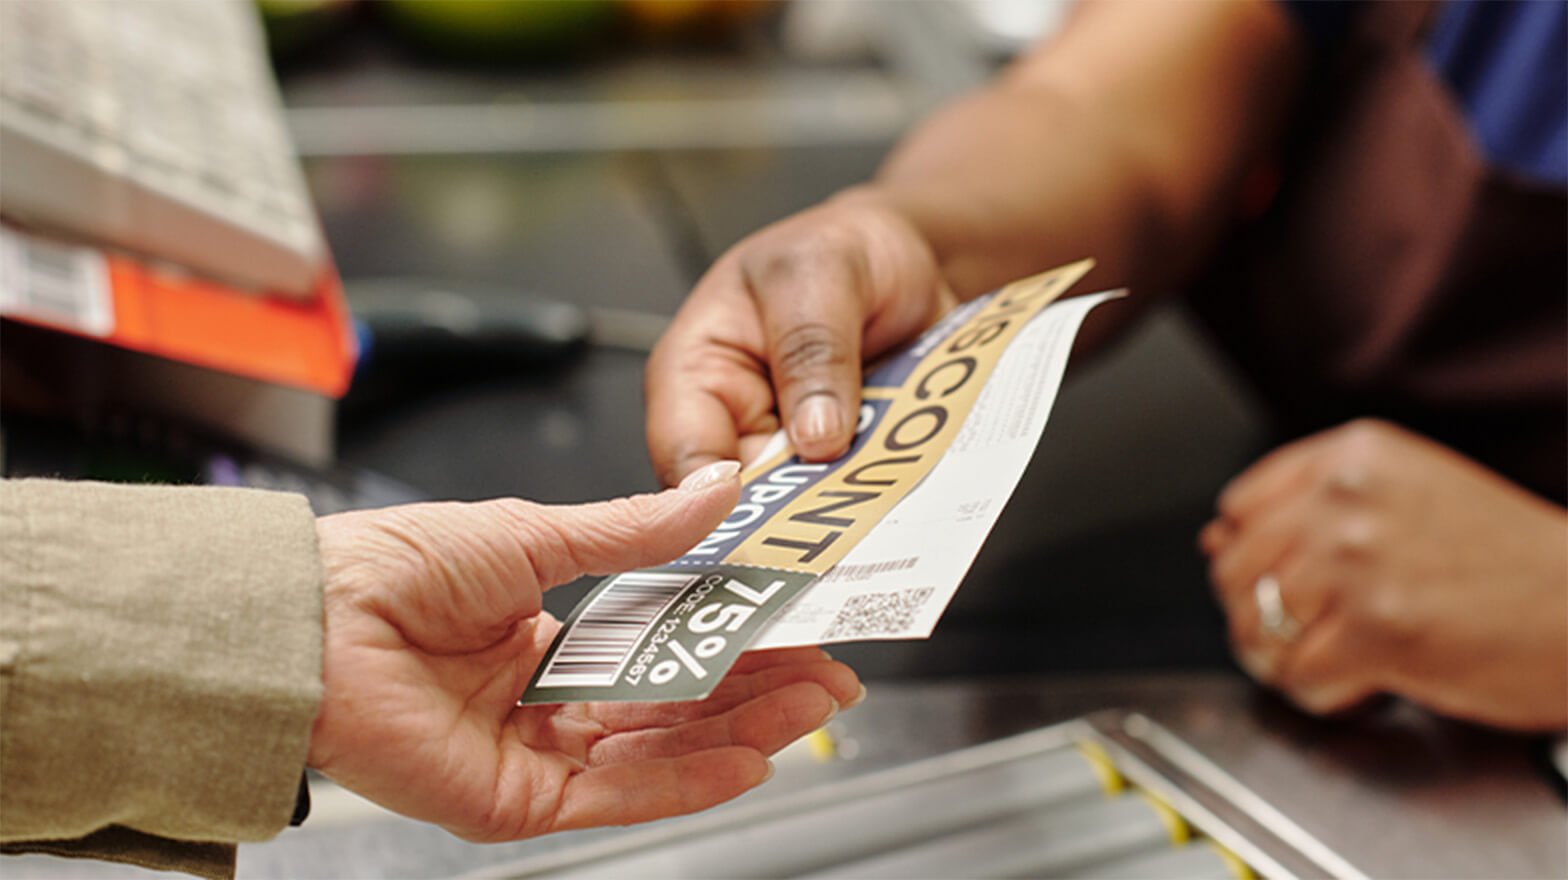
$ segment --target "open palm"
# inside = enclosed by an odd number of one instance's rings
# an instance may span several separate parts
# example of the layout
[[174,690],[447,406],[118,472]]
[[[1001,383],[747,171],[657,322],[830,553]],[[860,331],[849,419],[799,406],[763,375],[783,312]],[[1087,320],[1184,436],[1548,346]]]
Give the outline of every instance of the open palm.
[[770,771],[766,756],[826,721],[838,707],[857,701],[862,690],[852,671],[814,647],[745,656],[709,699],[689,703],[536,705],[520,707],[515,703],[560,626],[541,610],[541,590],[588,573],[607,573],[668,561],[692,545],[732,509],[738,490],[730,469],[710,484],[579,507],[547,507],[511,499],[477,504],[432,504],[340,515],[320,520],[321,550],[327,570],[324,699],[313,730],[309,764],[352,790],[403,814],[437,823],[468,839],[495,842],[573,828],[639,822],[699,810],[736,796],[765,780]]

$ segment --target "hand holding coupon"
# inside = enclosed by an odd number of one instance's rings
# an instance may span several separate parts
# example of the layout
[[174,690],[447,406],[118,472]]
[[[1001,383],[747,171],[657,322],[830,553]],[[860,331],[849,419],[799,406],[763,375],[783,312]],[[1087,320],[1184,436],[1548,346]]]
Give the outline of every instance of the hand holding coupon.
[[1116,294],[1099,294],[1050,305],[1087,272],[1092,263],[1083,261],[1025,279],[955,309],[910,345],[867,371],[855,438],[848,453],[834,462],[808,463],[793,455],[781,431],[743,475],[741,500],[722,524],[683,556],[668,564],[609,577],[584,599],[565,624],[522,697],[521,703],[690,700],[708,695],[745,650],[871,639],[927,638],[1020,478],[1043,431],[1078,328],[1090,309]]

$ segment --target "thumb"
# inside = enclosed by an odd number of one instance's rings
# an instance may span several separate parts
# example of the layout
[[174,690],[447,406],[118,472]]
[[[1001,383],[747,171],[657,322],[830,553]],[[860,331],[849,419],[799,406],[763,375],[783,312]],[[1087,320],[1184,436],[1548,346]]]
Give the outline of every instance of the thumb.
[[747,286],[758,305],[764,330],[768,371],[774,380],[779,413],[796,451],[806,460],[829,460],[842,454],[852,442],[860,396],[862,341],[865,323],[862,258],[834,243],[808,248],[796,245],[783,256],[770,252],[741,262]]
[[529,549],[529,557],[540,587],[547,589],[587,574],[608,574],[664,563],[681,555],[719,525],[733,510],[739,497],[739,462],[728,460],[713,462],[687,476],[678,487],[658,492],[575,506],[534,507],[524,516],[533,521],[527,532],[541,537]]
[[678,489],[585,505],[552,507],[512,498],[474,504],[433,503],[340,514],[318,520],[318,543],[326,577],[327,619],[330,630],[345,609],[366,606],[395,624],[404,638],[431,649],[467,650],[499,639],[515,621],[540,613],[540,591],[590,573],[616,572],[669,561],[697,543],[733,510],[739,495],[739,462],[721,460],[691,474]]

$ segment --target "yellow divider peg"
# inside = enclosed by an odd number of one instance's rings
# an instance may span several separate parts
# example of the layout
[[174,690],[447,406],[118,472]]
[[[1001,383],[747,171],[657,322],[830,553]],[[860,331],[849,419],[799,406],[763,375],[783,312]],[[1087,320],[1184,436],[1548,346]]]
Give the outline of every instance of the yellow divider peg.
[[1156,796],[1146,790],[1140,789],[1138,793],[1149,804],[1165,827],[1169,841],[1174,849],[1186,846],[1193,838],[1193,830],[1186,820],[1172,807]]
[[1204,842],[1219,856],[1229,870],[1234,880],[1259,880],[1258,876],[1246,862],[1228,849],[1212,839],[1206,838]]
[[1127,782],[1115,765],[1109,755],[1101,745],[1091,740],[1081,740],[1076,743],[1077,750],[1087,760],[1100,782],[1103,793],[1107,796],[1117,796],[1127,788]]
[[806,739],[811,755],[816,761],[825,763],[834,759],[837,755],[837,745],[832,735],[828,731],[824,726],[807,735]]

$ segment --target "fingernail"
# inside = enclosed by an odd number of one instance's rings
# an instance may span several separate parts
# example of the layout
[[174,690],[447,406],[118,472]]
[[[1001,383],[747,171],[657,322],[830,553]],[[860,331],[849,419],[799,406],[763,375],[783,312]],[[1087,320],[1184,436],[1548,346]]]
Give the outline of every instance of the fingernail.
[[740,462],[732,460],[722,460],[708,464],[687,476],[679,483],[679,489],[688,492],[699,492],[713,485],[732,479],[741,469]]
[[1289,695],[1292,700],[1298,707],[1311,714],[1320,715],[1328,714],[1335,708],[1335,702],[1332,698],[1333,694],[1320,690],[1297,689]]
[[861,684],[856,695],[841,707],[845,709],[853,708],[863,702],[867,695],[867,690],[864,684]]
[[836,437],[842,431],[843,421],[835,400],[829,394],[819,393],[806,397],[797,408],[792,421],[792,437],[797,447],[816,444]]
[[766,772],[763,778],[759,784],[764,783],[770,780],[774,777],[776,770],[774,763],[770,760],[766,762]]
[[1262,652],[1244,650],[1238,652],[1236,656],[1239,664],[1248,674],[1256,680],[1263,683],[1270,683],[1272,675],[1272,664],[1266,654]]

